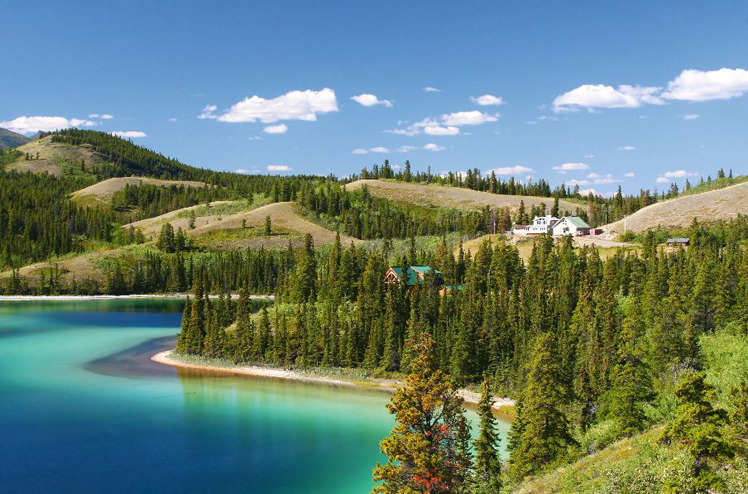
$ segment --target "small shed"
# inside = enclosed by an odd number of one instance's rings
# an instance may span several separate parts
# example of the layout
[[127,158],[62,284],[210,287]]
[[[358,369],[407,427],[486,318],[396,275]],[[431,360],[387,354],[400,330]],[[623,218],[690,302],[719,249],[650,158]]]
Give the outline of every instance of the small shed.
[[668,238],[666,242],[666,245],[671,246],[689,246],[690,242],[690,238]]

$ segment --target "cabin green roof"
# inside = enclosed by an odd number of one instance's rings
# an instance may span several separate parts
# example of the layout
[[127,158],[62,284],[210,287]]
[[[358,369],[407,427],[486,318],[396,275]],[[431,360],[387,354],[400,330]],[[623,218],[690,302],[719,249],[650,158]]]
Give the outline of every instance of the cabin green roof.
[[[429,273],[433,273],[439,277],[442,275],[441,271],[434,269],[429,266],[410,266],[407,270],[407,277],[406,282],[407,286],[422,285],[424,280],[416,273],[419,273],[424,276]],[[391,269],[402,279],[404,278],[403,273],[403,268],[392,266]]]

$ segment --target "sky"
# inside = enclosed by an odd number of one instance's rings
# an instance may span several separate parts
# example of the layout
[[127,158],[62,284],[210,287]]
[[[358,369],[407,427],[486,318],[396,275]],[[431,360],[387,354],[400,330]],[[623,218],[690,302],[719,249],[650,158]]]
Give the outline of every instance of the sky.
[[7,2],[2,8],[0,84],[0,126],[26,134],[72,126],[115,133],[194,166],[244,173],[315,174],[345,176],[387,159],[397,167],[409,159],[413,169],[439,173],[477,168],[485,173],[574,185],[608,196],[620,185],[626,193],[665,188],[711,175],[720,167],[740,175],[748,172],[748,1],[489,1],[265,2],[39,1]]

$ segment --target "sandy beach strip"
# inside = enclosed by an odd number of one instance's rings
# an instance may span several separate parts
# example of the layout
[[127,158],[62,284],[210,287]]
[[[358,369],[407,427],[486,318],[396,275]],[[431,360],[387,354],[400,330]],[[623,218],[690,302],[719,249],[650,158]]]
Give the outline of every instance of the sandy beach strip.
[[[301,372],[291,370],[253,366],[243,366],[229,367],[213,366],[206,364],[197,364],[185,362],[172,357],[173,349],[159,353],[150,358],[155,362],[174,367],[249,376],[282,379],[320,384],[354,387],[392,392],[404,383],[398,381],[384,380],[371,380],[363,383],[321,376],[308,375]],[[472,391],[462,389],[457,392],[467,404],[477,405],[481,394]],[[495,398],[493,409],[504,412],[506,407],[514,407],[515,401],[507,398]]]

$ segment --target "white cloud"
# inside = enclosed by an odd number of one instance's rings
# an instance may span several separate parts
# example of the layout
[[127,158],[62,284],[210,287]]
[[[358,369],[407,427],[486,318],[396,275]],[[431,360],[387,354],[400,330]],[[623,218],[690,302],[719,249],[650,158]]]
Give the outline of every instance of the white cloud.
[[281,134],[286,133],[288,129],[287,125],[280,123],[282,124],[267,126],[263,129],[263,132],[270,134]]
[[220,121],[233,123],[240,122],[253,122],[272,123],[283,120],[317,121],[317,114],[339,111],[335,93],[332,89],[326,88],[319,91],[310,90],[298,91],[292,91],[272,99],[266,99],[256,95],[247,98],[235,104],[228,110],[216,118]]
[[362,105],[362,106],[369,107],[377,105],[382,105],[386,107],[393,107],[393,101],[384,99],[380,100],[376,95],[366,93],[351,97],[351,101],[352,100]]
[[486,94],[478,97],[471,96],[470,99],[477,104],[482,106],[501,105],[505,103],[502,97],[498,97],[490,94]]
[[501,167],[488,170],[483,173],[488,174],[492,172],[498,175],[513,175],[528,174],[533,173],[533,169],[525,166],[519,165],[508,167]]
[[667,90],[663,92],[662,97],[666,99],[692,101],[697,102],[713,100],[729,99],[741,96],[748,91],[748,70],[742,69],[735,69],[723,68],[715,71],[685,70],[667,85]]
[[479,125],[490,122],[496,122],[499,118],[498,114],[493,115],[475,110],[476,111],[464,111],[441,115],[439,119],[433,118],[426,118],[407,127],[402,129],[398,129],[386,130],[385,132],[401,135],[412,136],[422,133],[435,136],[456,135],[460,134],[460,126],[469,125]]
[[201,119],[214,119],[218,118],[214,114],[217,108],[217,105],[206,105],[202,110],[201,114],[196,118]]
[[687,114],[682,117],[683,120],[695,120],[701,117],[700,116],[699,114],[691,113],[692,114]]
[[168,122],[173,123],[177,122],[178,120],[179,119],[173,117],[168,119]]
[[684,170],[680,169],[682,170],[670,171],[666,172],[663,176],[667,178],[684,178],[692,176],[696,176],[699,175],[695,172],[688,172]]
[[593,159],[596,158],[596,155],[592,154],[587,154],[589,155],[584,155],[584,158],[589,158]]
[[620,151],[633,151],[636,149],[635,147],[630,145],[625,145],[627,146],[622,146],[617,149]]
[[388,148],[380,146],[376,147],[374,147],[369,149],[370,152],[377,153],[389,153],[390,151]]
[[424,127],[424,133],[430,135],[439,136],[452,135],[456,135],[460,133],[459,127],[454,126],[450,126],[444,127],[437,125],[435,126],[428,126]]
[[369,150],[361,148],[357,148],[352,151],[352,154],[367,154]]
[[285,172],[293,170],[288,166],[286,165],[269,165],[266,167],[268,171],[274,171]]
[[575,111],[582,107],[591,111],[597,108],[636,108],[646,104],[663,104],[662,99],[656,95],[662,89],[658,87],[648,87],[624,85],[619,85],[617,89],[607,85],[599,84],[595,85],[587,84],[560,95],[553,102],[554,111],[558,112]]
[[431,86],[427,86],[422,89],[426,92],[443,92],[439,89]]
[[569,162],[561,165],[554,166],[553,169],[562,172],[570,171],[587,170],[590,168],[587,164],[580,162]]
[[421,149],[417,146],[403,145],[405,146],[401,146],[395,151],[402,153],[410,152],[416,150]]
[[626,172],[628,173],[624,173],[624,177],[627,178],[633,178],[635,177],[635,173],[633,172]]
[[564,184],[573,186],[576,185],[587,185],[591,183],[589,180],[583,179],[580,180],[576,179],[572,179],[564,182],[566,183]]
[[667,178],[663,177],[659,177],[655,179],[656,184],[657,183],[666,184],[671,182],[671,180]]
[[32,134],[41,131],[47,132],[57,130],[74,127],[89,127],[98,125],[98,122],[85,119],[68,119],[64,117],[56,116],[21,116],[9,121],[0,121],[0,127],[4,128],[11,131],[23,134]]
[[496,122],[499,118],[498,114],[493,115],[475,110],[473,111],[464,111],[441,115],[442,122],[447,126],[475,125],[479,125],[490,122]]
[[146,133],[139,131],[116,131],[109,134],[124,138],[142,138],[147,137]]
[[235,173],[242,174],[246,174],[250,172],[248,171],[250,170],[239,168],[235,170]]
[[444,151],[447,148],[444,146],[440,146],[434,143],[428,143],[422,148],[425,150],[436,152]]
[[89,118],[96,119],[109,120],[115,118],[110,114],[91,114],[90,116],[89,114]]
[[596,173],[591,173],[587,175],[587,178],[598,178],[601,176]]
[[263,140],[263,138],[262,137],[258,135],[253,135],[255,136],[251,136],[248,138],[250,141],[254,141]]
[[579,192],[582,196],[587,196],[591,193],[594,196],[599,195],[595,188],[589,188],[587,189],[580,189]]

